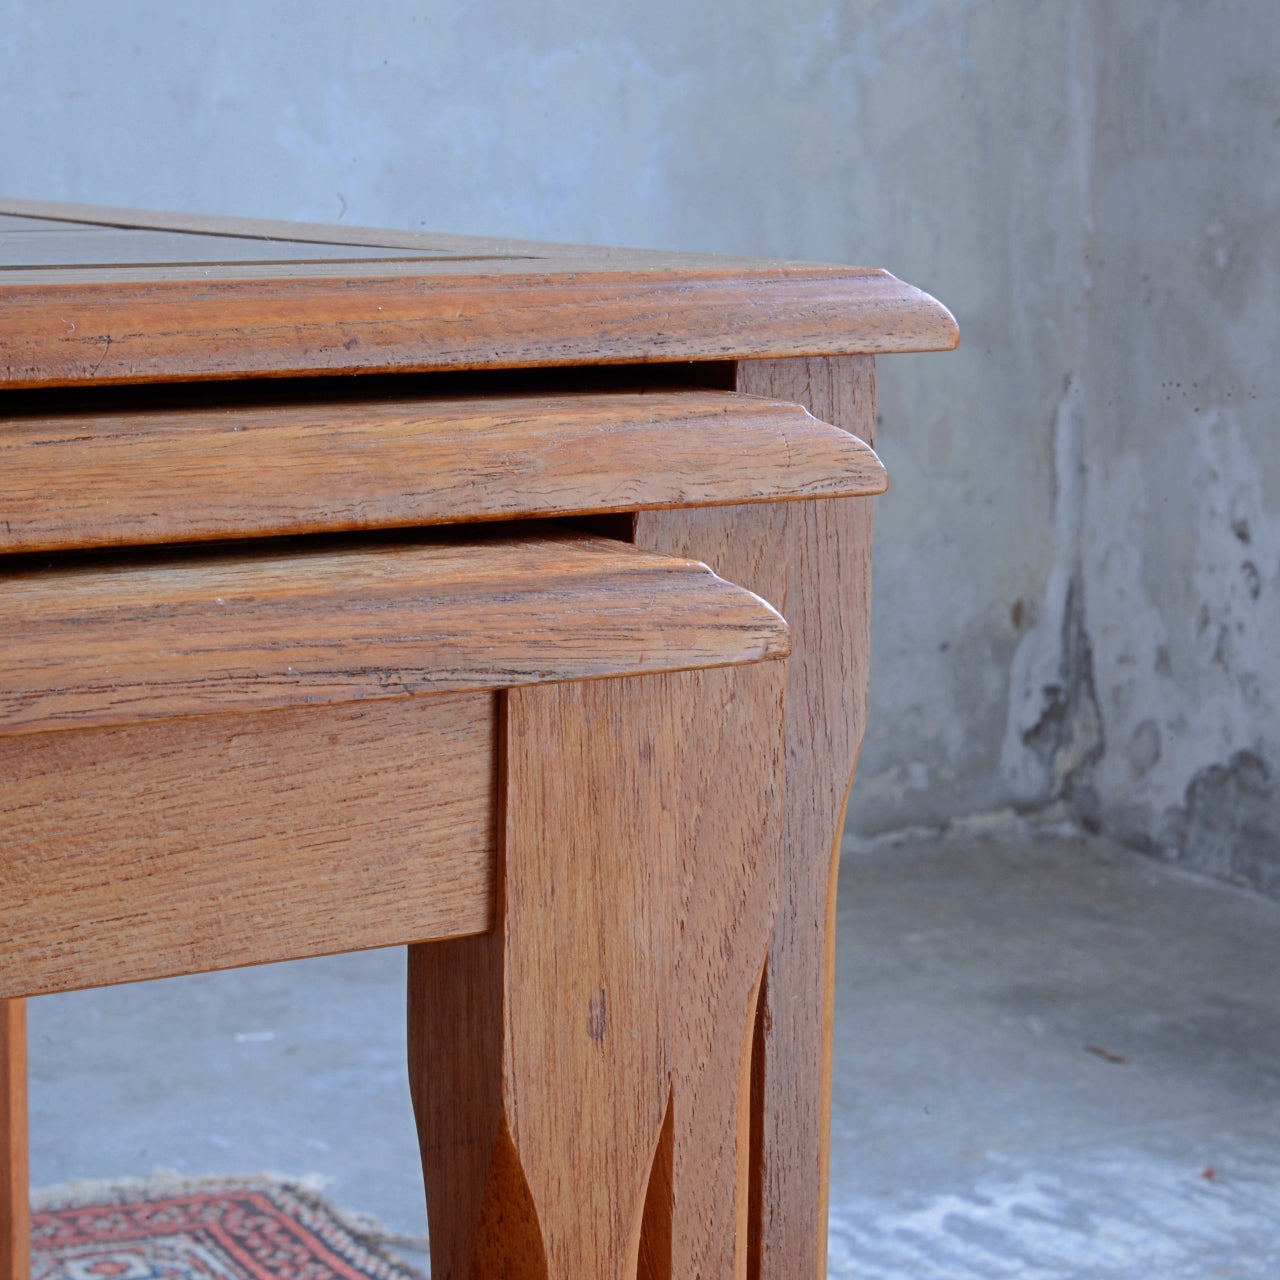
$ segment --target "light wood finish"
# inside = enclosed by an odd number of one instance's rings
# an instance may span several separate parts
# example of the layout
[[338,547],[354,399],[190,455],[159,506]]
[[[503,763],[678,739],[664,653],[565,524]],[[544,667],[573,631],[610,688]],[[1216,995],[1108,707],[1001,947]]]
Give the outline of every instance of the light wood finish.
[[882,492],[885,471],[870,448],[791,403],[712,391],[671,390],[628,394],[527,395],[362,403],[320,403],[25,416],[0,421],[0,551],[35,551],[374,528]]
[[0,734],[372,698],[746,662],[787,652],[786,626],[775,611],[750,593],[717,578],[698,562],[655,556],[609,539],[549,533],[345,548],[337,551],[226,555],[112,567],[109,563],[11,572],[0,581],[0,633],[11,638],[0,652]]
[[[788,409],[673,388],[711,387],[798,404],[874,445],[873,354],[954,347],[956,323],[938,302],[879,270],[0,201],[0,385],[13,390],[0,430],[0,552],[325,531],[365,545],[344,552],[301,539],[251,553],[75,554],[44,574],[33,556],[0,567],[0,775],[2,841],[20,841],[0,903],[31,932],[9,952],[21,991],[41,989],[17,957],[42,937],[48,976],[84,961],[85,982],[143,975],[147,947],[172,971],[413,938],[410,961],[411,1078],[429,1186],[436,1276],[776,1280],[825,1272],[835,857],[848,785],[865,723],[871,530],[869,450]],[[448,569],[450,535],[348,534],[350,530],[577,512],[683,564],[650,565],[624,549],[510,551],[494,576],[453,574],[441,630],[427,626],[429,566]],[[179,395],[147,384],[421,371],[431,379],[256,383],[227,395],[198,385]],[[627,403],[621,374],[495,375],[495,370],[662,364],[643,376],[655,389]],[[780,655],[789,643],[778,617],[689,561],[698,560],[780,608],[795,632],[790,663],[667,671]],[[426,845],[440,823],[457,836],[452,904]],[[442,746],[429,743],[440,707],[481,698]],[[426,397],[484,396],[447,423],[421,407]],[[408,698],[459,678],[508,691]],[[485,647],[476,612],[506,623],[511,643]],[[560,419],[508,412],[546,389]],[[56,938],[64,901],[84,907],[77,937]],[[341,417],[317,418],[320,397],[345,401]],[[150,723],[87,729],[74,726],[152,715]],[[383,878],[396,900],[376,909]]]
[[[440,252],[399,261],[44,267],[30,264],[31,254],[0,273],[0,382],[17,387],[382,371],[567,365],[947,349],[959,341],[955,321],[937,301],[883,271],[785,262],[502,242],[401,233],[392,237],[407,253]],[[231,220],[151,217],[149,227],[239,237],[268,235],[283,241],[335,234],[285,224],[274,231]],[[138,214],[6,201],[0,213],[138,227]],[[387,233],[356,232],[362,245],[387,244]]]
[[0,996],[28,995],[472,933],[492,925],[497,802],[494,693],[469,693],[243,716],[221,716],[0,739]]
[[29,1275],[29,1238],[26,1042],[26,1013],[24,1000],[0,1000],[0,1276],[7,1280],[26,1280]]
[[409,1014],[410,1073],[426,1175],[434,1276],[591,1279],[699,1276],[728,1280],[745,1274],[750,1060],[756,989],[777,904],[781,836],[782,665],[764,662],[748,668],[509,691],[502,926],[491,935],[411,948]]
[[[694,555],[769,599],[787,618],[792,634],[792,655],[787,665],[787,753],[781,901],[761,998],[758,1072],[759,1134],[749,1276],[763,1280],[825,1274],[834,938],[834,876],[848,790],[865,725],[869,646],[871,502],[856,498],[709,510],[641,513],[636,522],[637,543],[675,555]],[[748,362],[739,366],[739,391],[798,400],[819,416],[872,441],[874,429],[874,370],[870,358]]]
[[517,1280],[622,1280],[635,1274],[644,1191],[669,1091],[671,993],[676,930],[675,889],[679,810],[669,801],[679,788],[675,703],[680,678],[660,676],[508,691],[501,923],[491,938],[416,947],[411,952],[409,1006],[410,1073],[427,1187],[433,1275],[451,1278],[505,1276]]
[[680,779],[681,843],[677,877],[677,904],[680,926],[676,953],[671,1098],[647,1198],[641,1252],[640,1280],[678,1280],[682,1277],[741,1277],[746,1276],[751,1053],[758,987],[778,907],[783,784],[784,669],[777,663],[733,670],[690,672],[682,676]]

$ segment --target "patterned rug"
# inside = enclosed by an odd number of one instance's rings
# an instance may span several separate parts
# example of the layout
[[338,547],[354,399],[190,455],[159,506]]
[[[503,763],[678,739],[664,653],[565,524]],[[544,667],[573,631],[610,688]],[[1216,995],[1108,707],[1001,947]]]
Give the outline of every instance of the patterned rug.
[[172,1180],[72,1185],[39,1194],[34,1200],[31,1227],[32,1280],[421,1280],[417,1273],[387,1252],[361,1221],[342,1215],[306,1186],[268,1178]]

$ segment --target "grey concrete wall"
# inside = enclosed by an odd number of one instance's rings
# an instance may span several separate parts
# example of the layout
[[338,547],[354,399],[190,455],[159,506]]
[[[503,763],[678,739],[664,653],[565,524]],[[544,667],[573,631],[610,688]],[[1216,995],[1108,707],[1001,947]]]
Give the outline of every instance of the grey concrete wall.
[[1096,223],[1088,299],[1091,352],[1084,374],[1084,437],[1088,476],[1081,552],[1086,626],[1091,639],[1102,750],[1082,805],[1119,837],[1280,895],[1280,5],[1272,3],[1184,3],[1117,7],[1100,28],[1092,186]]
[[1274,889],[1280,730],[1275,650],[1280,534],[1280,456],[1275,435],[1280,8],[1273,0],[1133,0],[1125,5],[1049,0],[744,0],[729,4],[584,0],[356,5],[346,0],[101,4],[93,0],[0,0],[0,190],[24,196],[878,263],[938,294],[959,316],[965,339],[958,354],[881,361],[881,448],[894,480],[879,510],[872,715],[850,817],[863,834],[1057,802],[1132,841]]

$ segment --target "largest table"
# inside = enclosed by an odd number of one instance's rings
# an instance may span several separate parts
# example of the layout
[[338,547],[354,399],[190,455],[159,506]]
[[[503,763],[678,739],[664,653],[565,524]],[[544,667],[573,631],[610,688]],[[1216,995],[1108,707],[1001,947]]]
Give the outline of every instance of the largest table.
[[[130,413],[153,403],[201,404],[240,382],[279,403],[401,395],[532,395],[573,404],[623,388],[741,393],[802,405],[817,417],[874,445],[876,355],[948,349],[959,339],[953,319],[937,301],[882,270],[52,205],[0,201],[0,445],[7,405],[29,417],[44,408]],[[872,499],[829,495],[818,475],[779,495],[738,477],[752,501],[727,501],[699,476],[724,468],[716,436],[708,434],[703,457],[686,452],[662,494],[629,498],[625,459],[610,484],[600,483],[600,459],[582,455],[583,483],[562,505],[526,510],[509,495],[479,517],[571,514],[601,532],[651,550],[694,558],[774,604],[792,629],[786,688],[781,897],[750,1031],[749,1213],[730,1265],[760,1279],[821,1275],[825,1271],[836,869],[845,806],[864,726],[868,677]],[[362,524],[337,500],[305,519],[275,510],[250,474],[237,513],[199,511],[199,474],[158,496],[136,541],[150,542],[349,530]],[[6,1003],[8,1128],[0,1145],[0,1222],[12,1221],[22,1194],[20,1003]],[[105,541],[128,545],[127,519],[69,511],[49,520],[61,549],[100,544],[103,523],[117,528]],[[0,510],[0,553],[30,551],[19,522]],[[417,520],[412,505],[383,513],[380,523],[401,526]]]

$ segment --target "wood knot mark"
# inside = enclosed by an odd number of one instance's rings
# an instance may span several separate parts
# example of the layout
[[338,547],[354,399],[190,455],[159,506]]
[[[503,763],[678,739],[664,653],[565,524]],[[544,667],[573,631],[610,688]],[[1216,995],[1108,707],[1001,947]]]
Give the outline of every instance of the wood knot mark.
[[606,996],[604,988],[601,988],[597,995],[592,996],[588,1004],[587,1026],[588,1034],[595,1042],[602,1042],[605,1036],[607,1023]]

